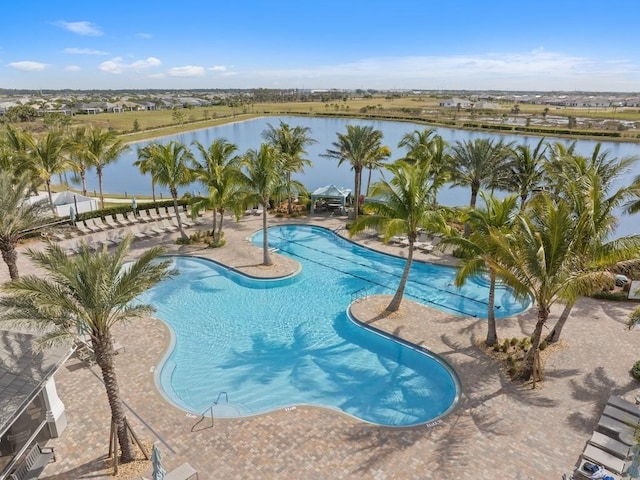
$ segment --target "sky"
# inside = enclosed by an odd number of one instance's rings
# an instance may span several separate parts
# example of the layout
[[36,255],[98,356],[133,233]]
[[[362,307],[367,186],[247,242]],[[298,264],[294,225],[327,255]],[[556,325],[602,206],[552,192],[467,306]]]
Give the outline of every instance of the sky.
[[186,0],[178,1],[156,0],[19,0],[4,2],[0,32],[0,88],[31,89],[143,89],[250,88],[349,89],[599,91],[640,92],[640,35],[637,24],[640,13],[640,0],[525,0],[437,0]]

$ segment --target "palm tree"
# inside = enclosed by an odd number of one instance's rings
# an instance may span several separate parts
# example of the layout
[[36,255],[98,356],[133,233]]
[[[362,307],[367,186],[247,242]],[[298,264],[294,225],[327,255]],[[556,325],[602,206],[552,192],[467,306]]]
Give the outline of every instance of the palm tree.
[[170,260],[160,261],[159,256],[164,252],[159,248],[152,248],[146,251],[135,261],[125,264],[131,241],[128,236],[111,255],[105,247],[102,251],[94,252],[84,243],[78,255],[68,256],[58,245],[50,244],[42,251],[29,250],[28,254],[34,263],[45,271],[46,275],[31,275],[8,283],[3,287],[7,294],[0,299],[0,306],[7,308],[4,318],[17,324],[34,327],[44,334],[37,340],[40,347],[45,348],[77,336],[79,331],[89,334],[97,363],[100,367],[121,451],[121,461],[125,463],[133,460],[135,455],[127,427],[123,402],[120,395],[114,360],[112,329],[117,324],[148,316],[154,311],[152,306],[133,302],[139,295],[176,272],[169,270]]
[[101,208],[104,208],[103,181],[103,170],[106,165],[117,160],[119,156],[130,148],[122,140],[118,138],[115,132],[95,127],[90,127],[85,134],[81,153],[78,154],[84,158],[89,165],[95,167],[98,178],[100,203]]
[[174,211],[180,232],[181,238],[185,240],[188,238],[183,227],[180,215],[178,203],[178,187],[189,185],[193,180],[193,171],[190,167],[193,157],[191,152],[185,145],[174,140],[165,145],[158,143],[151,144],[146,148],[145,155],[148,155],[148,167],[151,174],[156,183],[163,186],[168,187],[173,201]]
[[242,182],[245,193],[245,202],[250,203],[261,203],[263,206],[262,225],[263,233],[263,264],[267,266],[273,265],[269,254],[267,224],[267,212],[271,196],[281,187],[281,172],[279,168],[278,155],[278,151],[272,146],[266,143],[262,143],[259,150],[250,149],[245,155],[242,162],[244,169],[242,176]]
[[364,209],[367,214],[360,217],[351,224],[348,232],[352,236],[368,227],[372,227],[381,232],[385,243],[392,237],[401,234],[406,234],[409,241],[407,259],[401,280],[393,298],[385,310],[390,313],[399,310],[412,263],[414,244],[418,237],[420,229],[440,230],[444,229],[444,219],[441,214],[433,209],[434,201],[434,191],[431,172],[431,163],[427,161],[421,164],[413,164],[400,160],[386,167],[393,176],[390,181],[383,180],[374,184],[372,188],[372,200],[365,205]]
[[312,161],[301,157],[306,154],[305,148],[309,145],[317,142],[308,136],[311,131],[310,127],[305,127],[297,126],[292,129],[287,123],[280,121],[280,125],[277,129],[268,123],[268,128],[262,134],[265,140],[279,151],[282,172],[286,177],[286,187],[288,203],[288,213],[292,214],[292,182],[291,178],[292,174],[303,171],[305,166],[312,166]]
[[501,200],[497,199],[494,195],[481,192],[480,195],[486,207],[467,211],[465,221],[470,224],[472,232],[468,238],[460,237],[456,229],[441,241],[443,245],[453,245],[464,253],[462,264],[456,276],[455,282],[458,287],[462,286],[466,280],[474,276],[488,272],[490,281],[488,300],[488,313],[487,318],[488,324],[486,343],[489,347],[497,342],[497,333],[495,315],[495,290],[497,277],[495,269],[491,267],[489,260],[491,249],[487,243],[487,239],[492,229],[496,229],[508,234],[512,226],[518,209],[516,196],[509,196]]
[[[608,152],[601,152],[601,145],[597,144],[590,158],[574,154],[556,158],[554,162],[562,162],[562,165],[551,165],[549,169],[559,175],[554,180],[553,189],[556,195],[561,197],[572,206],[575,225],[578,231],[574,248],[574,255],[584,269],[607,270],[619,262],[637,258],[640,254],[640,235],[630,235],[617,238],[611,238],[618,223],[617,216],[618,209],[631,199],[637,198],[638,186],[633,184],[613,189],[638,160],[638,157],[611,158]],[[557,342],[575,302],[568,301],[557,322],[545,340],[549,343]]]
[[35,176],[45,183],[49,200],[49,204],[53,214],[55,215],[55,208],[52,197],[51,184],[51,180],[54,175],[65,171],[69,165],[64,155],[68,147],[68,143],[62,131],[58,130],[51,130],[42,138],[35,138],[28,133],[24,133],[24,140]]
[[[398,144],[398,147],[408,149],[405,160],[412,163],[421,163],[427,159],[430,159],[434,185],[436,188],[436,193],[448,180],[451,160],[448,150],[448,144],[441,136],[436,134],[436,130],[428,128],[423,130],[415,130],[404,135]],[[437,205],[437,196],[434,203]]]
[[44,223],[46,219],[43,214],[46,208],[42,202],[31,204],[27,201],[29,196],[30,177],[25,174],[15,178],[11,171],[0,171],[0,249],[2,257],[8,268],[11,279],[19,279],[19,274],[17,264],[17,252],[16,247],[21,239]]
[[[237,145],[229,142],[224,138],[220,138],[213,141],[207,150],[200,142],[193,142],[199,151],[203,162],[194,161],[194,176],[207,187],[209,194],[207,198],[195,202],[192,206],[196,212],[203,208],[212,208],[213,214],[212,236],[214,236],[214,241],[220,241],[222,234],[222,227],[225,210],[229,207],[239,214],[241,192],[240,179],[240,158],[234,154],[238,149]],[[219,213],[220,218],[218,223],[217,218]]]
[[354,220],[358,220],[360,198],[361,194],[362,171],[372,159],[379,155],[381,146],[382,132],[370,126],[347,125],[347,133],[343,134],[337,133],[338,141],[332,143],[333,149],[328,149],[326,153],[321,156],[338,160],[338,166],[345,162],[351,163],[351,168],[354,172],[354,197],[355,201],[354,216]]
[[[137,160],[132,164],[137,167],[138,167],[139,171],[144,175],[151,173],[153,169],[152,166],[155,159],[151,154],[155,144],[152,143],[137,149]],[[156,195],[155,188],[156,182],[152,175],[151,177],[152,199],[155,204],[156,200]]]
[[365,164],[365,168],[368,170],[368,174],[367,183],[365,191],[365,196],[369,196],[372,173],[374,169],[381,169],[384,165],[384,161],[391,156],[391,151],[389,147],[385,145],[380,147],[377,152],[373,154]]
[[486,262],[506,284],[512,287],[517,296],[532,298],[536,304],[537,320],[531,340],[531,346],[518,373],[518,377],[527,380],[533,377],[534,383],[539,377],[541,367],[538,356],[542,330],[548,319],[551,306],[560,300],[573,301],[581,295],[589,293],[596,287],[605,285],[609,277],[607,273],[586,271],[574,254],[574,245],[577,232],[575,226],[571,206],[561,199],[554,201],[549,194],[542,192],[528,203],[528,207],[516,217],[512,233],[508,233],[492,227],[486,239],[487,253]]
[[87,194],[86,177],[87,170],[91,165],[84,154],[85,148],[86,129],[82,127],[74,130],[71,135],[69,153],[70,151],[70,160],[69,165],[72,171],[80,177],[82,193],[85,197]]
[[508,191],[517,192],[520,198],[520,208],[523,209],[527,198],[534,192],[540,189],[543,183],[544,173],[543,166],[546,160],[546,151],[548,147],[544,142],[543,137],[533,149],[528,145],[518,145],[513,151],[510,162],[507,166],[508,171],[506,180],[507,184],[506,187]]
[[505,187],[504,180],[511,144],[505,144],[501,141],[495,143],[493,139],[482,138],[463,142],[457,141],[452,148],[451,176],[452,186],[462,186],[471,188],[470,208],[475,208],[479,191],[484,188],[492,190]]

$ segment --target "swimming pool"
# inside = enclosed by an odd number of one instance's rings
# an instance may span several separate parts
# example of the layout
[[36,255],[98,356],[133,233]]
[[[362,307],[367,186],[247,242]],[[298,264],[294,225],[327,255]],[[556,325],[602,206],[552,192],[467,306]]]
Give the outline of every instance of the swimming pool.
[[[443,361],[361,327],[349,319],[346,312],[353,293],[364,289],[368,293],[393,293],[395,278],[401,274],[403,261],[356,245],[323,228],[304,226],[282,226],[269,229],[270,245],[298,260],[303,269],[290,278],[266,281],[249,278],[208,260],[185,257],[173,257],[180,275],[147,292],[141,299],[156,306],[156,315],[168,324],[173,332],[172,346],[156,374],[157,385],[170,401],[184,410],[198,415],[207,413],[214,402],[213,415],[219,417],[242,417],[298,405],[315,405],[339,410],[364,421],[387,426],[409,426],[431,421],[451,410],[460,393],[456,373]],[[455,272],[451,269],[436,270],[437,281],[424,279],[421,265],[413,274],[419,282],[411,285],[411,296],[432,295],[438,305],[446,301],[445,292],[453,289],[454,309],[473,307],[469,314],[476,315],[482,310],[476,306],[486,287],[480,282],[463,292],[448,286]],[[501,297],[501,313],[518,311],[504,292]],[[260,233],[253,237],[254,242],[262,242]],[[429,293],[419,291],[429,286]]]

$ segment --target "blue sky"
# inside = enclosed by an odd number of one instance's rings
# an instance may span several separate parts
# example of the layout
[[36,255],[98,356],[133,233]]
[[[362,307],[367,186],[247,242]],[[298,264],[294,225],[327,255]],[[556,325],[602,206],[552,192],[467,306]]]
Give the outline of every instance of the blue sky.
[[637,25],[640,12],[640,0],[525,1],[389,0],[264,0],[187,0],[179,1],[115,0],[20,0],[3,3],[3,23],[0,32],[0,88],[52,89],[211,88],[484,89],[533,90],[640,91],[640,36]]

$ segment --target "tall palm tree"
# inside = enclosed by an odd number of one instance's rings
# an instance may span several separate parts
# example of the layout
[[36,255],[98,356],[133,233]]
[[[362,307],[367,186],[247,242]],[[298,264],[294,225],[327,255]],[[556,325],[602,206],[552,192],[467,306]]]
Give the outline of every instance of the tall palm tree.
[[581,295],[587,294],[597,287],[605,285],[609,277],[606,273],[585,271],[574,253],[574,244],[577,233],[570,205],[561,199],[553,200],[549,194],[543,192],[532,199],[525,210],[517,216],[511,234],[491,227],[486,242],[488,254],[486,261],[504,283],[512,287],[517,295],[532,298],[536,304],[537,320],[531,339],[532,344],[525,357],[524,362],[518,373],[518,378],[537,380],[540,364],[538,356],[542,330],[548,319],[551,306],[560,300],[573,301]]
[[83,196],[87,196],[87,190],[86,177],[87,171],[91,166],[85,154],[86,134],[86,128],[82,127],[79,127],[72,132],[70,136],[70,145],[69,152],[70,156],[69,167],[80,179]]
[[129,236],[110,255],[105,247],[102,251],[94,252],[84,243],[78,255],[68,257],[58,245],[49,244],[44,251],[29,250],[28,254],[34,263],[45,271],[46,275],[32,275],[7,283],[4,287],[6,295],[0,298],[0,305],[6,309],[4,319],[20,325],[26,325],[37,328],[43,335],[37,340],[40,347],[45,348],[77,336],[78,332],[89,334],[97,363],[100,367],[121,452],[121,461],[125,463],[133,460],[135,456],[126,423],[124,406],[120,394],[114,359],[112,330],[115,325],[150,315],[154,311],[153,306],[132,302],[142,293],[175,273],[169,269],[170,261],[158,259],[163,251],[157,247],[147,250],[137,260],[124,265],[131,241]]
[[173,201],[174,211],[178,225],[181,238],[186,240],[188,238],[184,230],[180,215],[178,203],[178,187],[189,185],[194,179],[193,171],[190,167],[193,161],[193,156],[190,150],[183,144],[174,140],[166,144],[155,143],[150,145],[146,153],[149,157],[149,166],[150,172],[156,183],[163,186],[168,187]]
[[317,142],[308,136],[312,130],[308,127],[297,126],[292,129],[287,123],[280,121],[279,128],[276,128],[269,123],[267,128],[262,135],[265,140],[279,151],[282,172],[286,177],[286,186],[288,205],[288,213],[292,214],[292,174],[303,171],[305,166],[312,166],[312,161],[301,157],[306,154],[306,147]]
[[[607,270],[617,263],[640,257],[640,235],[631,235],[615,238],[611,238],[618,223],[617,217],[619,209],[631,199],[638,197],[638,186],[633,184],[614,188],[638,161],[639,157],[626,157],[619,159],[610,157],[609,152],[601,152],[601,145],[597,144],[590,158],[574,154],[554,159],[554,162],[562,162],[562,165],[551,165],[550,169],[558,176],[554,180],[553,191],[571,205],[577,232],[573,253],[584,269]],[[557,342],[575,302],[567,301],[564,309],[555,325],[545,339],[549,343]]]
[[263,264],[267,266],[273,265],[269,252],[267,225],[267,212],[271,196],[278,191],[281,186],[281,170],[279,169],[278,152],[274,147],[264,142],[258,150],[252,149],[245,154],[242,163],[243,170],[242,179],[243,186],[245,193],[245,201],[248,203],[261,203],[263,206],[262,223],[263,235]]
[[0,250],[2,257],[8,268],[11,279],[19,279],[19,274],[17,264],[17,252],[16,248],[20,240],[47,221],[43,213],[47,208],[42,202],[31,204],[27,201],[29,196],[30,177],[26,174],[16,177],[9,171],[0,171]]
[[30,176],[34,177],[35,173],[28,151],[28,147],[25,133],[14,129],[8,124],[6,130],[2,138],[0,144],[0,168],[4,171],[10,170],[17,177],[26,172],[30,172]]
[[384,161],[391,156],[391,151],[388,146],[384,145],[379,148],[377,152],[373,154],[365,164],[365,168],[368,170],[368,174],[367,183],[365,191],[365,196],[369,196],[370,192],[370,189],[372,173],[374,169],[378,170],[384,166]]
[[421,164],[413,164],[400,160],[386,167],[393,176],[389,181],[383,180],[374,184],[372,188],[372,200],[365,205],[364,209],[367,214],[360,217],[351,224],[348,232],[352,236],[368,227],[372,227],[381,232],[385,243],[395,235],[406,234],[409,242],[406,264],[398,287],[390,303],[385,309],[390,313],[398,310],[400,306],[411,267],[413,256],[414,245],[418,237],[420,229],[425,228],[436,231],[444,229],[444,218],[439,212],[433,209],[434,201],[434,191],[431,173],[430,169],[431,165],[428,161]]
[[[405,160],[414,163],[421,163],[427,159],[430,159],[434,185],[436,187],[436,192],[449,180],[449,172],[451,160],[448,150],[448,144],[441,136],[437,134],[435,129],[427,128],[423,130],[415,130],[404,135],[398,144],[398,147],[407,149]],[[437,206],[437,195],[435,201]]]
[[130,148],[120,140],[115,132],[95,127],[90,127],[86,132],[84,136],[83,150],[80,154],[91,166],[95,167],[98,178],[100,203],[101,208],[104,208],[103,181],[103,171],[105,166],[117,160],[120,155]]
[[[137,160],[132,164],[137,167],[138,167],[139,171],[144,175],[152,172],[153,168],[153,162],[157,159],[151,154],[155,145],[156,144],[152,143],[137,149]],[[151,176],[152,199],[155,204],[156,200],[156,194],[155,189],[156,183],[152,174]]]
[[31,164],[36,176],[46,185],[50,208],[55,216],[55,208],[52,197],[51,184],[52,177],[56,174],[64,172],[68,167],[68,162],[64,155],[68,147],[68,142],[63,132],[59,130],[49,130],[44,138],[36,138],[27,133],[23,133]]
[[452,148],[451,179],[452,186],[462,186],[471,188],[470,208],[475,208],[478,194],[481,189],[488,189],[493,190],[505,187],[505,176],[511,144],[505,144],[501,141],[495,142],[491,139],[484,138],[462,142],[458,141]]
[[354,200],[355,204],[354,213],[354,220],[358,219],[360,203],[362,176],[362,171],[371,159],[376,157],[380,152],[382,138],[383,134],[380,130],[376,130],[371,126],[346,125],[347,130],[346,134],[337,134],[338,140],[332,143],[333,149],[328,149],[326,153],[321,156],[338,160],[338,166],[345,162],[349,162],[354,173]]
[[[208,190],[208,197],[194,203],[193,207],[197,211],[205,207],[212,208],[213,216],[212,235],[215,241],[220,241],[222,234],[222,227],[225,210],[231,208],[237,215],[241,206],[240,163],[240,157],[234,155],[238,149],[237,145],[229,142],[224,138],[214,139],[208,149],[198,142],[194,142],[202,158],[201,162],[194,160],[194,175]],[[217,221],[218,213],[220,217]]]
[[546,151],[548,147],[543,137],[533,149],[528,145],[518,145],[513,151],[510,161],[507,166],[508,171],[506,175],[507,190],[518,193],[520,200],[520,208],[523,209],[527,199],[532,193],[540,189],[543,183],[544,175],[544,171],[543,167],[546,160]]
[[489,260],[491,252],[490,244],[486,243],[492,229],[497,229],[507,234],[513,225],[518,208],[516,196],[509,196],[501,200],[496,198],[493,194],[486,194],[482,191],[480,195],[485,204],[485,208],[479,208],[468,211],[464,220],[470,224],[472,232],[468,238],[461,237],[456,230],[452,230],[442,241],[443,245],[447,244],[455,246],[464,253],[463,259],[455,280],[456,286],[460,287],[471,277],[488,272],[490,281],[488,300],[488,323],[486,343],[489,347],[497,342],[497,332],[495,316],[495,290],[497,278],[496,271],[490,264]]

